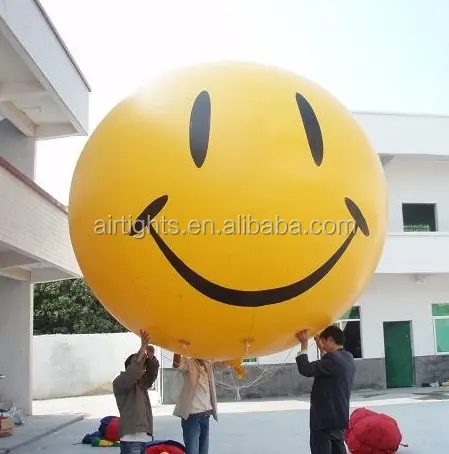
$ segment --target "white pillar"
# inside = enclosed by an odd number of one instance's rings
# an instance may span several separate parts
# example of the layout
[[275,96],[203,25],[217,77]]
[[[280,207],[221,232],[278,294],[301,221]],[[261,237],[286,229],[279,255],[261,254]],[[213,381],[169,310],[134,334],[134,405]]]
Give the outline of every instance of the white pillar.
[[0,277],[0,372],[7,377],[0,380],[0,399],[4,401],[14,401],[16,407],[24,410],[25,414],[32,415],[32,351],[33,329],[33,286],[28,282],[19,281]]

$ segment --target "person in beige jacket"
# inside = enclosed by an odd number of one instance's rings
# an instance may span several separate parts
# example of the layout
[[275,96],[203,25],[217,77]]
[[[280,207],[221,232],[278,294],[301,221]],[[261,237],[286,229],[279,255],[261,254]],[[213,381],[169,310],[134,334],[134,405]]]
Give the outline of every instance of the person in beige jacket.
[[173,367],[183,373],[184,377],[184,381],[182,389],[173,413],[176,416],[181,418],[181,425],[183,433],[183,438],[186,449],[185,454],[208,454],[209,446],[209,421],[211,416],[218,422],[216,386],[214,376],[214,369],[224,367],[224,363],[207,361],[194,358],[183,357],[176,353],[173,358]]

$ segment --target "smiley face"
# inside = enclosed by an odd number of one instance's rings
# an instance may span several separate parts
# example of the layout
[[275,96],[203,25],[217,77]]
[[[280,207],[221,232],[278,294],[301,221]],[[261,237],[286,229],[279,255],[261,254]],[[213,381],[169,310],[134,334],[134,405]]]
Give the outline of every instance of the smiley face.
[[[149,229],[149,233],[163,254],[171,265],[184,280],[207,298],[231,305],[245,307],[257,307],[284,302],[302,294],[321,281],[332,269],[349,246],[359,230],[369,238],[369,227],[360,209],[354,201],[347,197],[343,200],[354,223],[352,230],[337,250],[320,266],[308,275],[281,287],[258,290],[243,290],[225,287],[209,280],[196,272],[185,263],[169,246],[161,237],[151,223],[163,208],[168,200],[168,196],[164,195],[152,201],[137,217],[136,221],[131,227],[129,234],[133,236],[141,233],[143,229]],[[189,146],[192,159],[197,168],[201,168],[205,162],[207,155],[211,125],[211,99],[208,91],[202,91],[195,100],[191,111],[189,127]],[[324,156],[324,148],[321,130],[318,120],[310,104],[300,93],[296,93],[295,97],[309,146],[312,159],[317,167],[321,166]]]
[[[294,332],[303,327],[318,331],[338,317],[359,297],[375,270],[386,234],[386,187],[380,162],[360,127],[345,108],[320,87],[293,74],[268,67],[240,63],[208,65],[178,71],[121,102],[106,117],[88,141],[75,170],[70,199],[69,214],[72,241],[80,266],[91,288],[106,308],[130,330],[147,329],[157,344],[177,352],[183,339],[194,356],[227,359],[247,354],[268,354],[294,345]],[[256,225],[271,223],[270,234],[242,232],[241,223],[251,218]],[[161,229],[161,220],[176,228]],[[189,228],[193,221],[199,227],[194,234]],[[284,232],[279,234],[279,222],[283,222]],[[225,234],[223,226],[234,226]]]

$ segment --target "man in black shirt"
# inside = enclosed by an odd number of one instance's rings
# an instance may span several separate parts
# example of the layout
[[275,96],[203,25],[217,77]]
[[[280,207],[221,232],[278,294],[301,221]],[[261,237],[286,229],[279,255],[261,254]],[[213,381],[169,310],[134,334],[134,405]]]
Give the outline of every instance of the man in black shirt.
[[329,326],[315,339],[322,355],[318,361],[309,362],[307,353],[308,345],[308,330],[297,333],[297,338],[301,345],[301,349],[296,358],[298,370],[301,375],[314,378],[310,399],[310,442],[311,454],[347,454],[343,437],[349,421],[350,398],[356,369],[352,354],[344,349],[345,336],[342,330],[335,326]]

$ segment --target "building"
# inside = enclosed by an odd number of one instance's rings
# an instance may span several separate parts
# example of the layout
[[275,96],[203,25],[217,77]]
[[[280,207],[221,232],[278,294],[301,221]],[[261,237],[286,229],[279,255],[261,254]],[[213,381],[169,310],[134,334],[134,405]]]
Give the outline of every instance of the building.
[[[357,372],[355,387],[359,389],[382,389],[415,386],[449,379],[449,117],[426,115],[367,113],[356,112],[355,116],[365,130],[382,161],[389,189],[389,234],[373,280],[354,307],[336,323],[344,329],[348,339],[346,347],[356,356]],[[310,390],[310,380],[299,377],[294,362],[297,349],[265,357],[248,359],[248,384],[258,379],[255,383],[240,390],[241,397],[267,397],[291,395]],[[173,402],[178,384],[175,371],[170,369],[170,363],[167,359],[164,363],[163,398],[164,403]],[[242,385],[233,381],[229,371],[218,377],[218,387],[222,398],[236,397],[235,388]]]
[[36,140],[87,134],[89,86],[39,2],[35,0],[0,0],[0,374],[5,377],[0,380],[0,401],[14,401],[15,405],[31,415],[32,407],[32,329],[33,319],[32,306],[33,284],[81,276],[70,242],[66,207],[57,202],[34,182]]
[[[80,277],[81,273],[72,250],[69,236],[66,208],[34,183],[35,147],[37,140],[87,134],[89,87],[38,0],[0,0],[0,378],[0,400],[14,401],[17,406],[31,414],[32,388],[32,296],[34,283]],[[356,388],[379,388],[413,386],[449,378],[449,179],[449,119],[441,116],[359,113],[355,116],[369,136],[383,163],[389,188],[390,208],[390,228],[384,251],[371,284],[349,312],[336,322],[346,331],[348,339],[347,348],[355,354],[357,367]],[[244,384],[234,382],[228,370],[216,377],[221,398],[234,398],[238,387],[242,397],[267,397],[293,395],[310,389],[310,380],[299,379],[294,362],[295,350],[261,358],[249,358],[247,363],[248,377]],[[176,372],[171,369],[170,352],[162,352],[164,372],[155,387],[165,403],[173,402],[179,389]]]

